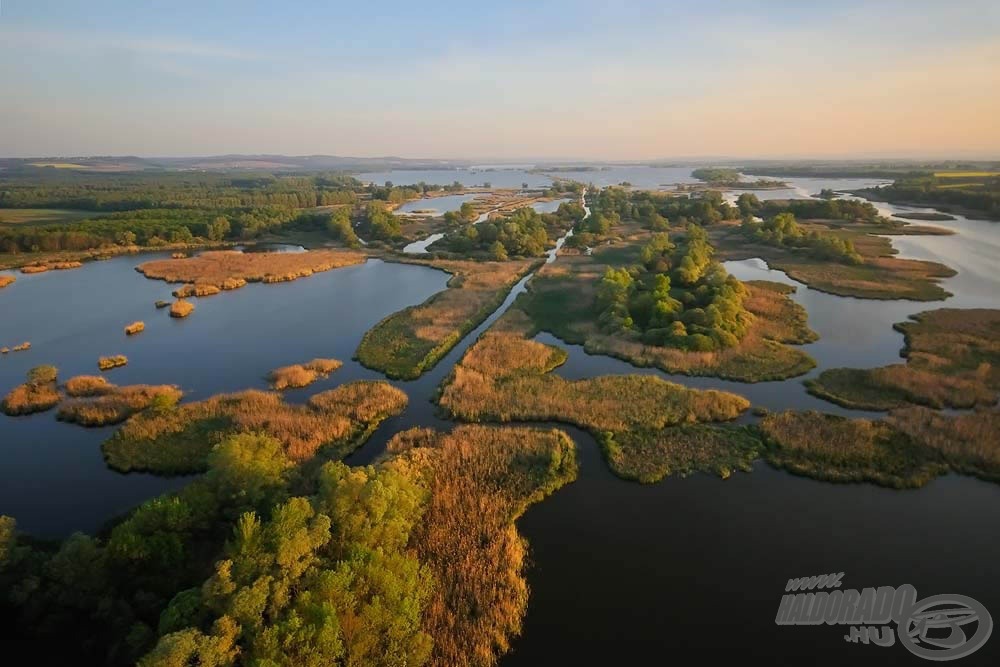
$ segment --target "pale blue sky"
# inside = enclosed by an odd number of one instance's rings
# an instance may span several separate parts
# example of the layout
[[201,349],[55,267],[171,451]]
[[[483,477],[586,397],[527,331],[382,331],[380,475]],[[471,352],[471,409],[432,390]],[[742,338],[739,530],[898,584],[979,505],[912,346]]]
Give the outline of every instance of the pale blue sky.
[[493,2],[336,2],[0,0],[0,155],[200,155],[226,153],[338,154],[359,156],[640,159],[683,156],[1000,155],[1000,2]]

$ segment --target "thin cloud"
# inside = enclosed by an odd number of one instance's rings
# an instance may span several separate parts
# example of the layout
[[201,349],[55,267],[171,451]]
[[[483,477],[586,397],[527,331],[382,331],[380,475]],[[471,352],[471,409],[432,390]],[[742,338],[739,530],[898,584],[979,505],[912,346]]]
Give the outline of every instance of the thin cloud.
[[170,38],[149,37],[145,38],[124,37],[108,34],[86,34],[64,31],[49,31],[29,30],[9,25],[0,27],[0,46],[34,50],[55,51],[103,51],[122,50],[137,54],[150,55],[165,55],[207,59],[248,61],[261,59],[258,53],[217,44]]

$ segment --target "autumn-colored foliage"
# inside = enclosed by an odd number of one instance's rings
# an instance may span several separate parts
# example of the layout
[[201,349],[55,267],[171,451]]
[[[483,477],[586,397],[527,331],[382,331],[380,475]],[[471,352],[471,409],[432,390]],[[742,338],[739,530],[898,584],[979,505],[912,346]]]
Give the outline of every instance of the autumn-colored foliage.
[[127,357],[124,355],[113,355],[111,356],[103,356],[98,359],[98,367],[101,371],[105,371],[122,366],[127,365],[128,361]]
[[308,386],[319,379],[327,377],[342,366],[340,360],[318,358],[304,364],[299,364],[277,368],[269,373],[267,378],[274,390],[281,390]]

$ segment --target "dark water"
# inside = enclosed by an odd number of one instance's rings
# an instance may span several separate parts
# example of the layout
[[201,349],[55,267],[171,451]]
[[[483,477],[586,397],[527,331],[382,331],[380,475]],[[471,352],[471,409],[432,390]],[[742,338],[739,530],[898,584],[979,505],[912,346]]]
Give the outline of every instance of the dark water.
[[[863,484],[834,485],[791,476],[759,462],[751,474],[738,473],[724,481],[704,474],[647,485],[622,482],[608,470],[591,436],[569,429],[579,443],[580,479],[529,509],[518,525],[531,544],[530,600],[523,633],[503,665],[625,665],[736,661],[760,655],[783,665],[799,659],[805,664],[922,664],[899,645],[887,648],[846,643],[844,626],[775,626],[774,619],[787,578],[845,571],[844,588],[913,584],[920,598],[941,593],[972,595],[1000,620],[1000,543],[995,528],[1000,520],[1000,486],[957,476],[942,477],[919,491],[896,491]],[[995,635],[980,651],[956,664],[997,665],[1000,645]]]
[[[127,366],[107,372],[107,379],[118,384],[178,384],[186,393],[186,400],[198,400],[220,392],[267,387],[263,377],[270,369],[319,357],[333,357],[346,362],[333,376],[304,390],[286,393],[292,401],[354,379],[381,377],[350,360],[363,333],[386,315],[421,301],[445,287],[448,275],[428,268],[374,260],[287,283],[269,285],[253,284],[238,290],[195,300],[196,312],[185,320],[174,319],[152,305],[156,299],[169,299],[174,285],[145,279],[133,267],[151,256],[116,258],[71,271],[19,276],[16,283],[0,292],[0,346],[31,340],[30,351],[7,354],[0,361],[0,395],[23,381],[27,369],[40,364],[56,364],[63,380],[78,374],[96,374],[98,356],[121,353],[130,358]],[[155,495],[183,484],[185,479],[165,479],[139,474],[122,475],[105,468],[99,444],[113,433],[114,427],[91,429],[56,422],[54,410],[28,417],[0,417],[0,513],[15,516],[21,529],[41,536],[60,536],[76,530],[93,531],[107,519]],[[125,337],[122,328],[133,320],[144,320],[147,329],[137,336]]]

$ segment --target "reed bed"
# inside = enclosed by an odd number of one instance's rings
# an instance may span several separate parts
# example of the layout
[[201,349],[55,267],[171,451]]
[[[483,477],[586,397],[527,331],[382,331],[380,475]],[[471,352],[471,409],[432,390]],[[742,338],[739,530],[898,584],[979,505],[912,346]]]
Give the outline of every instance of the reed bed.
[[996,403],[1000,389],[1000,310],[982,309],[939,309],[915,314],[909,321],[896,324],[895,328],[904,334],[906,363],[871,369],[838,368],[827,370],[806,384],[810,393],[846,407],[873,410],[889,410],[915,404],[939,408],[968,408]]
[[177,298],[202,297],[219,294],[222,290],[219,286],[204,284],[188,284],[172,292],[172,295]]
[[929,456],[926,448],[909,436],[883,421],[852,419],[812,411],[800,412],[788,411],[763,417],[759,425],[767,445],[766,456],[769,463],[797,474],[834,482],[870,482],[896,488],[912,488],[921,486],[946,470],[938,458]]
[[133,415],[154,405],[172,406],[184,395],[177,387],[170,385],[133,385],[120,387],[109,385],[110,391],[84,398],[74,398],[62,404],[57,414],[59,420],[90,427],[110,425],[121,423]]
[[498,322],[499,330],[489,330],[471,347],[443,386],[438,403],[453,416],[466,421],[557,421],[573,424],[595,432],[662,428],[676,424],[733,419],[750,406],[745,398],[725,392],[693,390],[651,375],[613,375],[570,381],[549,372],[565,361],[566,353],[558,348],[527,339],[514,329],[528,324],[517,311],[510,311]]
[[98,359],[98,367],[101,371],[105,371],[122,366],[127,365],[128,361],[127,357],[124,355],[113,355],[111,356],[103,356]]
[[44,265],[28,265],[20,268],[21,274],[33,274],[45,272],[49,270],[49,267]]
[[299,364],[282,367],[273,370],[266,376],[273,389],[280,390],[305,387],[322,378],[326,378],[342,366],[342,362],[335,359],[318,358],[304,364]]
[[170,317],[177,318],[185,318],[195,311],[195,306],[191,302],[180,299],[171,304],[169,312]]
[[600,438],[606,459],[615,473],[621,477],[645,483],[654,483],[670,475],[686,476],[695,472],[711,472],[725,479],[737,470],[750,473],[753,461],[760,457],[763,444],[752,428],[744,427],[731,427],[697,424],[679,426],[653,431],[640,430],[603,433]]
[[325,249],[296,253],[246,253],[238,251],[206,251],[194,257],[146,262],[136,268],[147,277],[173,283],[190,283],[222,289],[235,289],[249,282],[273,283],[293,280],[317,273],[364,262],[366,257],[363,253],[350,251]]
[[16,345],[11,348],[11,351],[13,352],[28,351],[31,347],[31,343],[27,341],[23,342],[23,343]]
[[27,374],[26,382],[14,388],[7,393],[0,405],[0,410],[10,416],[26,415],[49,410],[60,402],[61,398],[57,385],[58,371],[54,366],[38,366],[30,370]]
[[465,425],[443,434],[427,429],[414,429],[394,435],[387,448],[396,455],[386,463],[423,476],[430,491],[425,513],[411,536],[411,544],[422,563],[429,567],[437,583],[423,614],[423,628],[435,639],[429,665],[444,667],[492,666],[510,649],[512,640],[520,633],[529,597],[525,576],[527,545],[513,522],[531,505],[576,478],[577,466],[574,444],[562,431]]
[[513,285],[536,265],[536,261],[483,262],[442,260],[431,260],[421,263],[453,273],[447,289],[432,296],[422,304],[399,311],[385,318],[365,334],[356,352],[357,359],[365,366],[382,372],[392,378],[414,379],[431,368],[466,334],[477,326],[500,306]]
[[71,378],[65,382],[64,389],[68,396],[76,398],[100,396],[112,393],[117,387],[102,376],[81,375]]
[[1000,483],[1000,412],[995,408],[979,408],[967,413],[950,416],[922,407],[910,407],[905,409],[893,411],[887,420],[893,427],[920,443],[944,460],[950,469],[960,473],[972,475]]
[[0,275],[0,289],[4,288],[16,282],[16,277],[9,275]]
[[132,336],[142,332],[145,328],[144,322],[140,321],[137,321],[132,323],[125,326],[124,331],[127,336]]
[[280,440],[290,458],[299,462],[312,458],[320,448],[328,449],[332,457],[341,457],[353,450],[381,421],[402,411],[407,403],[406,394],[384,382],[358,381],[313,396],[306,405],[287,404],[278,393],[252,390],[234,394],[223,394],[198,402],[181,404],[169,410],[143,412],[130,419],[102,447],[109,466],[121,471],[144,470],[164,474],[197,472],[205,469],[207,455],[215,444],[233,433],[260,432]]

